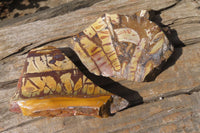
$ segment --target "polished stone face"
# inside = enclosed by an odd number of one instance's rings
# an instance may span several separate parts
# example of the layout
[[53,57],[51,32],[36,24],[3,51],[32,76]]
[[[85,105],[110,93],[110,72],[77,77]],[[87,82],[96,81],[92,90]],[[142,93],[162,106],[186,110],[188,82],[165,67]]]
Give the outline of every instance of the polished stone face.
[[93,24],[78,34],[73,38],[73,45],[72,47],[88,70],[93,73],[97,75],[102,75],[107,77],[114,76],[112,77],[123,78],[129,80],[141,82],[144,81],[145,78],[154,68],[159,66],[163,60],[167,60],[172,53],[173,49],[172,45],[169,42],[163,31],[154,23],[148,19],[148,13],[146,10],[142,10],[134,15],[130,16],[114,14],[105,14],[101,17],[96,20]]
[[24,115],[39,116],[59,116],[82,115],[103,116],[107,116],[109,112],[109,107],[106,107],[108,111],[105,111],[104,106],[110,106],[110,102],[112,101],[111,93],[108,92],[96,85],[81,72],[72,62],[68,57],[63,54],[60,50],[56,48],[51,46],[47,46],[31,50],[28,54],[24,67],[23,71],[18,83],[18,91],[11,104],[11,110],[15,112],[20,112],[20,109]]
[[74,65],[70,59],[66,56],[58,49],[51,46],[47,46],[49,47],[44,47],[36,49],[31,50],[28,55],[27,58],[22,75],[19,81],[18,88],[22,89],[21,90],[21,96],[26,98],[27,97],[33,97],[58,94],[59,95],[75,96],[77,95],[86,97],[87,96],[92,96],[110,94],[96,85],[89,79]]

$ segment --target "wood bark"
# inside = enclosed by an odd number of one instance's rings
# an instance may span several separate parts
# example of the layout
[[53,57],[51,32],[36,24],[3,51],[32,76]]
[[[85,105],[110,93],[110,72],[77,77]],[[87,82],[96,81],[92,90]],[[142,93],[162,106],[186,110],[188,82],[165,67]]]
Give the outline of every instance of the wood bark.
[[[70,3],[20,18],[12,19],[9,23],[6,21],[0,22],[0,100],[0,132],[200,132],[200,58],[200,2],[192,0],[153,0],[155,1],[147,0],[121,1],[122,0],[98,0],[94,1],[88,0],[84,2],[80,0],[74,0],[75,5],[69,8]],[[9,101],[16,89],[17,82],[21,72],[27,52],[33,48],[48,45],[52,45],[58,47],[66,47],[70,45],[70,40],[73,35],[81,31],[92,23],[100,16],[104,13],[116,13],[130,15],[141,9],[146,9],[150,11],[151,19],[161,26],[175,47],[175,51],[168,61],[163,65],[162,70],[156,73],[155,79],[150,82],[136,83],[124,80],[120,80],[115,83],[112,79],[102,84],[98,82],[102,80],[94,77],[96,83],[104,86],[104,89],[111,90],[115,89],[120,90],[124,90],[122,95],[126,98],[133,102],[133,106],[114,115],[114,116],[104,119],[82,116],[67,117],[63,118],[25,117],[19,114],[9,112]]]

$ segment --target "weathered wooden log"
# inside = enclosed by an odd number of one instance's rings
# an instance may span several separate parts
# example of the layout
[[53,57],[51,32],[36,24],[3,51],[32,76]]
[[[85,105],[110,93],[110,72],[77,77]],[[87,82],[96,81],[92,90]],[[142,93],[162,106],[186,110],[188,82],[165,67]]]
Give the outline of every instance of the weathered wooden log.
[[[199,5],[198,1],[186,0],[177,1],[177,0],[152,1],[148,0],[122,1],[118,0],[109,1],[105,0],[84,8],[70,11],[67,13],[59,16],[59,13],[52,16],[48,13],[56,9],[49,9],[45,11],[30,15],[20,19],[13,19],[11,23],[0,22],[6,26],[0,28],[0,80],[0,132],[45,132],[99,132],[145,132],[149,131],[154,132],[199,132],[200,106],[199,102],[200,94],[200,68],[199,70],[200,61],[199,57],[200,43],[200,25],[199,21],[200,15]],[[165,29],[169,28],[166,33],[176,48],[174,54],[156,75],[155,80],[143,83],[136,83],[120,79],[117,83],[110,79],[100,79],[96,78],[94,82],[107,90],[123,90],[121,95],[130,100],[134,104],[142,104],[128,109],[118,113],[112,117],[105,119],[101,119],[83,116],[63,118],[52,118],[50,119],[41,117],[35,118],[27,117],[9,112],[9,102],[10,98],[14,93],[16,89],[17,81],[20,75],[27,52],[33,48],[45,45],[52,45],[58,47],[67,47],[71,36],[81,31],[88,26],[104,13],[118,13],[130,15],[141,9],[146,9],[151,10],[153,20]],[[59,6],[55,12],[62,11],[64,7]],[[99,80],[106,81],[103,85]],[[86,75],[91,78],[93,75]],[[42,17],[45,13],[46,18]]]

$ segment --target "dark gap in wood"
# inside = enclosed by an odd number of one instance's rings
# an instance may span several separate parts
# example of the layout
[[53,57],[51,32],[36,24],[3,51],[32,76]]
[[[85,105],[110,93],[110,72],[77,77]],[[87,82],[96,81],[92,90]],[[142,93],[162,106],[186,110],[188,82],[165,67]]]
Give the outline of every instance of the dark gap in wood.
[[31,46],[32,45],[34,45],[32,43],[28,45],[26,45],[18,50],[18,51],[11,54],[5,57],[4,57],[1,59],[0,60],[1,61],[8,58],[12,56],[15,56],[19,54],[23,55],[26,54],[32,49],[36,48],[41,47],[50,43],[57,42],[55,41],[59,41],[70,38],[73,36],[68,36],[66,37],[61,37],[47,42],[43,43],[40,44],[35,47],[32,48],[27,50],[27,48]]
[[[175,24],[176,22],[176,21],[180,20],[178,21],[186,19],[190,19],[190,22],[189,20],[186,22],[181,23],[180,25],[183,24],[181,25],[186,24],[197,24],[195,23],[199,24],[200,22],[198,19],[198,16],[189,16],[187,17],[174,19],[169,25],[168,23],[169,28],[170,26]],[[191,20],[195,18],[198,20]]]
[[[71,36],[65,36],[67,37],[62,37],[54,39],[50,41],[42,43],[33,48],[32,49],[38,48],[46,45],[50,43],[57,42],[55,41],[59,41],[73,37]],[[26,51],[27,52],[22,53],[22,55],[27,54],[31,49],[30,50]]]
[[144,101],[144,103],[149,103],[154,102],[165,99],[166,98],[174,97],[180,95],[185,95],[183,94],[188,95],[190,95],[194,93],[195,92],[200,92],[200,86],[197,86],[197,87],[189,89],[182,90],[170,92],[162,95],[162,96],[149,99]]
[[4,82],[0,82],[0,90],[9,89],[14,87],[17,86],[18,79],[13,80]]
[[22,52],[28,47],[32,45],[32,43],[27,45],[26,45],[21,48],[17,51],[12,53],[13,54],[8,55],[5,57],[4,57],[1,59],[0,60],[1,61],[14,55],[16,55]]

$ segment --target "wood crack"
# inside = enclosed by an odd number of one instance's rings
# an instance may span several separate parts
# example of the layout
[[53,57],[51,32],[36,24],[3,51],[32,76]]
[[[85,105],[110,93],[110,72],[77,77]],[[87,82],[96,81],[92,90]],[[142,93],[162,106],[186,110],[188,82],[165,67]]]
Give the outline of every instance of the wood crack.
[[155,15],[161,14],[161,12],[168,10],[178,5],[182,0],[175,0],[177,1],[173,4],[166,7],[162,8],[158,10],[153,10],[155,13]]
[[38,45],[34,47],[30,47],[34,44],[32,43],[28,45],[26,45],[21,48],[16,52],[11,53],[13,54],[8,55],[5,57],[1,59],[0,60],[1,61],[13,56],[19,55],[23,55],[26,54],[32,49],[47,45],[47,44],[52,43],[58,41],[64,40],[65,39],[72,38],[72,36],[67,36],[65,37],[61,37],[49,40],[48,42],[48,40],[44,42],[42,42],[38,44],[36,44]]
[[19,49],[18,50],[18,51],[11,53],[13,54],[8,55],[0,60],[1,61],[12,56],[18,55],[19,54],[32,45],[32,43],[30,44],[28,44],[24,46]]
[[162,12],[170,9],[178,5],[182,0],[175,0],[177,1],[173,4],[167,7],[163,8],[162,8],[158,10],[157,11],[161,13]]
[[178,90],[173,92],[169,92],[161,95],[160,96],[145,100],[144,99],[144,103],[149,103],[154,102],[165,99],[166,98],[174,97],[180,95],[185,95],[183,94],[189,95],[193,94],[195,92],[200,92],[200,86],[198,86],[190,89]]
[[184,40],[184,43],[188,45],[193,45],[198,43],[199,41],[200,43],[200,37],[195,38],[189,39]]
[[[193,24],[197,23],[200,24],[199,16],[188,16],[190,17],[179,18],[172,20],[167,20],[169,21],[173,21],[171,23],[166,26],[169,26],[174,25],[172,26],[176,25],[177,21],[178,22],[178,25],[189,24]],[[186,22],[179,23],[178,21],[181,21],[184,20],[182,21],[187,20]],[[168,21],[164,22],[165,23]]]
[[17,86],[18,79],[13,80],[4,82],[0,82],[0,90],[9,89],[10,89]]

